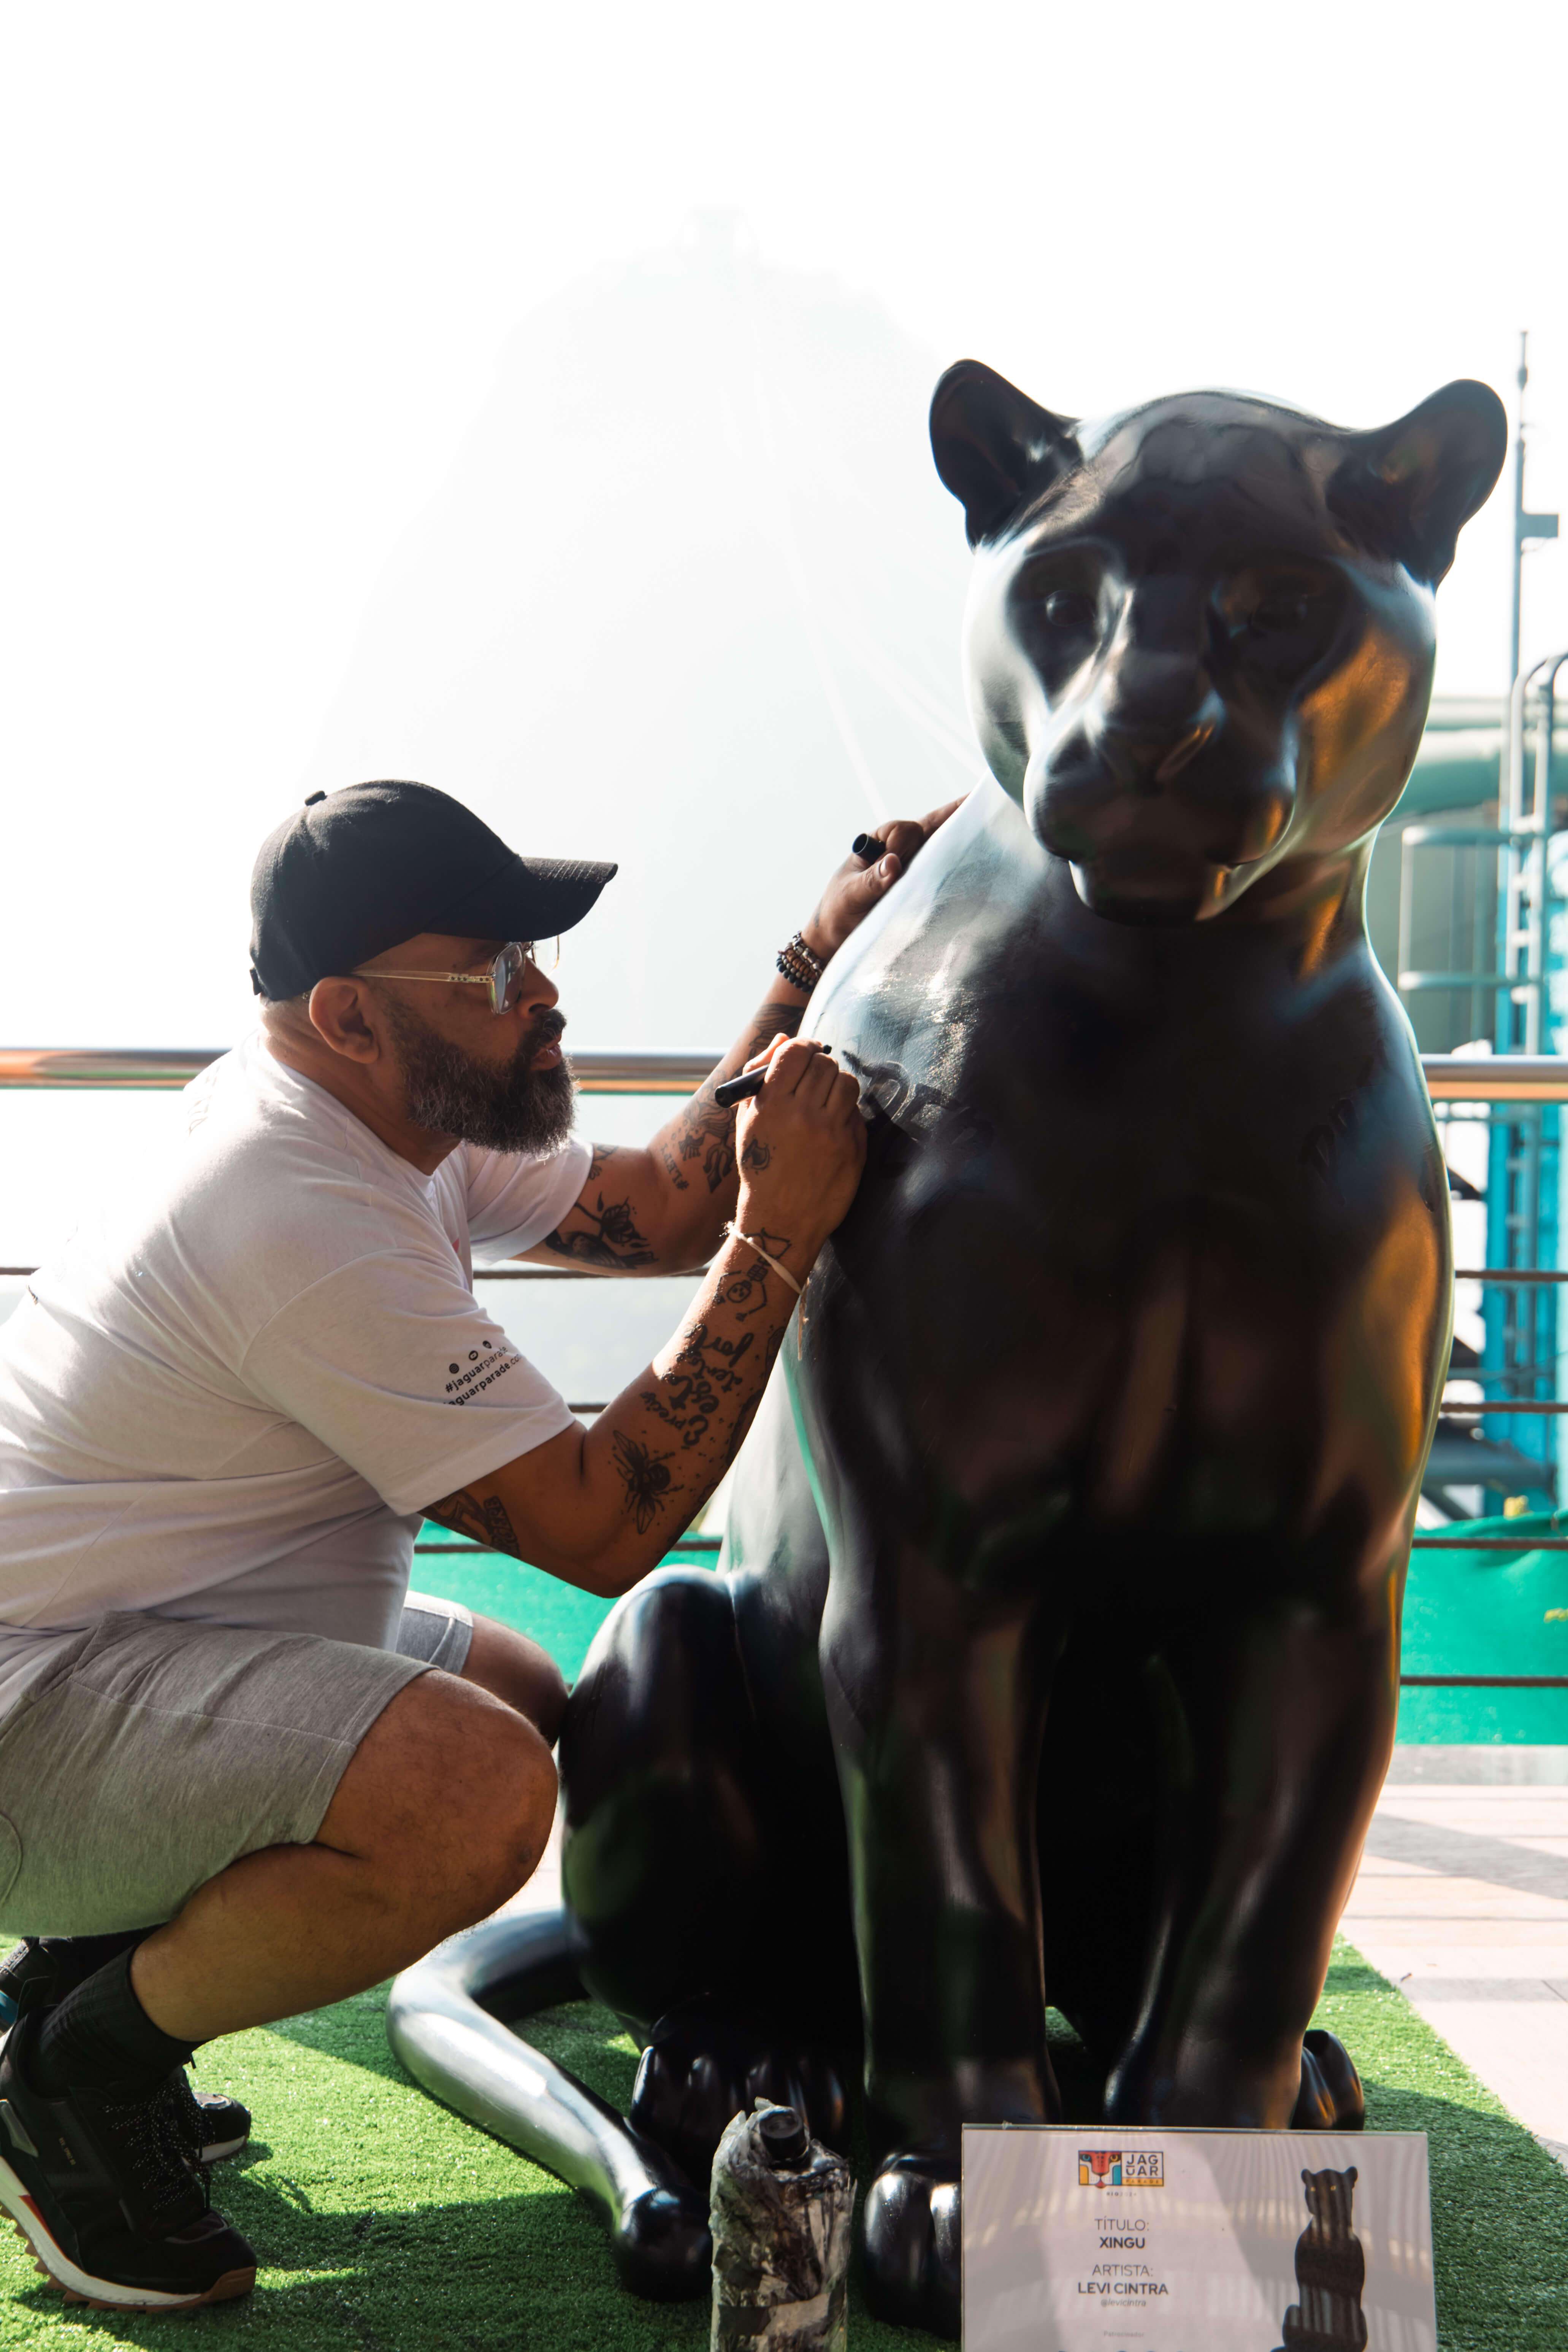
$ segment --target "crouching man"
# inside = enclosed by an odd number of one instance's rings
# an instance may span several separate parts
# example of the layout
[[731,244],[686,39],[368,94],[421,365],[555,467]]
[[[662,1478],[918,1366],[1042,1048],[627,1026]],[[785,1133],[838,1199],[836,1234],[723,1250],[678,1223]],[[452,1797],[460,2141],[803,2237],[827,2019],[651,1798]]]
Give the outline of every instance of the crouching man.
[[[407,1590],[414,1538],[424,1514],[600,1595],[619,1595],[653,1568],[717,1486],[754,1412],[801,1284],[853,1198],[865,1152],[856,1082],[794,1032],[820,969],[946,812],[862,839],[790,948],[750,1033],[647,1150],[595,1150],[576,1139],[556,991],[531,948],[582,919],[616,868],[520,858],[459,803],[421,784],[377,782],[312,799],[264,844],[253,878],[253,980],[265,1003],[259,1030],[189,1088],[189,1135],[153,1188],[108,1203],[38,1276],[0,1337],[0,1923],[26,1940],[1,1971],[0,2200],[55,2284],[112,2309],[181,2309],[248,2292],[256,2254],[209,2205],[205,2164],[243,2144],[249,2117],[231,2102],[196,2099],[183,2071],[197,2043],[341,1999],[402,1968],[512,1895],[539,1862],[556,1802],[552,1748],[566,1694],[554,1663],[519,1633]],[[633,1275],[710,1267],[681,1329],[587,1429],[474,1298],[471,1253]],[[765,1060],[766,1085],[735,1117],[711,1100],[718,1080]]]

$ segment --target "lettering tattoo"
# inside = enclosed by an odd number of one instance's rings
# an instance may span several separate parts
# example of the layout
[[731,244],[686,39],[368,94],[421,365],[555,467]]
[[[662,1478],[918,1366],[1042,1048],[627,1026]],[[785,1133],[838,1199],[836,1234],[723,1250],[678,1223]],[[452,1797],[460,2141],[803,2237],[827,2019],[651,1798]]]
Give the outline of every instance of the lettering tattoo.
[[521,1548],[504,1506],[498,1496],[480,1496],[472,1489],[462,1489],[426,1507],[425,1517],[493,1550],[522,1559]]
[[678,1190],[689,1189],[688,1179],[681,1173],[679,1164],[667,1142],[660,1139],[658,1144],[660,1159],[674,1188]]
[[[756,1415],[762,1401],[762,1392],[758,1391],[742,1406],[724,1451],[723,1467],[726,1472],[733,1464]],[[776,1351],[777,1340],[770,1345],[769,1355]]]
[[674,1485],[668,1466],[668,1454],[655,1454],[648,1445],[617,1430],[614,1434],[612,1459],[625,1488],[625,1510],[633,1517],[639,1535],[646,1533],[656,1518],[681,1490]]
[[733,1464],[758,1412],[770,1374],[784,1336],[782,1328],[763,1339],[761,1378],[752,1394],[742,1406],[724,1447],[721,1475]]
[[697,1321],[683,1330],[673,1367],[659,1388],[641,1391],[641,1403],[679,1435],[683,1451],[697,1446],[707,1435],[716,1417],[721,1413],[723,1400],[742,1385],[742,1365],[752,1348],[755,1334],[744,1333],[733,1340],[711,1334],[706,1322]]

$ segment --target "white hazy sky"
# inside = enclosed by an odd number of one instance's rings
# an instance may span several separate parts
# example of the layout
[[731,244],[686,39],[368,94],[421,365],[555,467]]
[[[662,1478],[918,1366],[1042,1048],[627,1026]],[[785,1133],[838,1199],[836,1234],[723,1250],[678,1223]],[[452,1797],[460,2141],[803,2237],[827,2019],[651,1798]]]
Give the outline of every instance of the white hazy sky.
[[[1561,122],[1567,9],[1499,0],[1483,11],[1369,0],[1285,7],[835,5],[507,5],[335,0],[22,6],[13,0],[0,89],[0,193],[5,215],[3,478],[5,920],[0,926],[0,1043],[224,1043],[248,1017],[241,953],[224,958],[255,843],[299,795],[379,582],[440,488],[519,322],[595,266],[670,243],[695,207],[738,206],[769,263],[828,274],[872,297],[934,360],[981,355],[1056,408],[1084,415],[1200,382],[1253,386],[1353,425],[1391,419],[1452,375],[1482,375],[1512,404],[1518,328],[1532,331],[1531,504],[1568,509],[1568,260]],[[1499,693],[1505,684],[1506,518],[1501,499],[1472,529],[1441,602],[1441,689]],[[1568,551],[1530,558],[1526,651],[1568,641]]]

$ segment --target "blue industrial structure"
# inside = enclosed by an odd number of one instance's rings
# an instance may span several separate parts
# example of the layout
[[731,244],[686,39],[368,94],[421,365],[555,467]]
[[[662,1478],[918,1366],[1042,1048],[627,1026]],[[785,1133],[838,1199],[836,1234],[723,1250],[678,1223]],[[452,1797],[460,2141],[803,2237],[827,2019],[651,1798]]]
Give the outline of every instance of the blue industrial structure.
[[[1524,430],[1516,436],[1510,644],[1514,687],[1506,703],[1436,704],[1416,770],[1377,850],[1368,899],[1373,940],[1405,997],[1424,1051],[1558,1054],[1568,1050],[1568,808],[1557,794],[1565,744],[1556,722],[1557,678],[1568,653],[1519,669],[1523,554],[1558,534],[1557,516],[1529,512],[1524,502]],[[1452,1370],[1497,1402],[1568,1402],[1568,1366],[1560,1339],[1559,1288],[1563,1171],[1557,1105],[1492,1104],[1486,1171],[1486,1265],[1494,1275],[1482,1287],[1483,1341],[1479,1350],[1458,1339]],[[1470,1489],[1512,1488],[1540,1507],[1559,1500],[1559,1415],[1488,1414],[1478,1431],[1446,1423],[1435,1450],[1427,1491],[1448,1508]],[[1522,397],[1528,377],[1522,337],[1518,384]]]

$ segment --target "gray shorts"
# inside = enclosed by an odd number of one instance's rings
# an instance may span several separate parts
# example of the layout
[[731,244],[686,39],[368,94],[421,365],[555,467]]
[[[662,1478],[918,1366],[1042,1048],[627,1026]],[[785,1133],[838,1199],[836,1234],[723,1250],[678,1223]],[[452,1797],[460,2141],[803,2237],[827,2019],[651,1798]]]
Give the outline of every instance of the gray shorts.
[[0,1723],[0,1932],[9,1935],[90,1935],[154,1926],[173,1916],[197,1888],[243,1854],[275,1844],[312,1841],[355,1748],[393,1696],[431,1666],[460,1673],[472,1638],[472,1616],[462,1604],[411,1592],[395,1653],[307,1635],[241,1630],[133,1612],[107,1615],[26,1693]]

